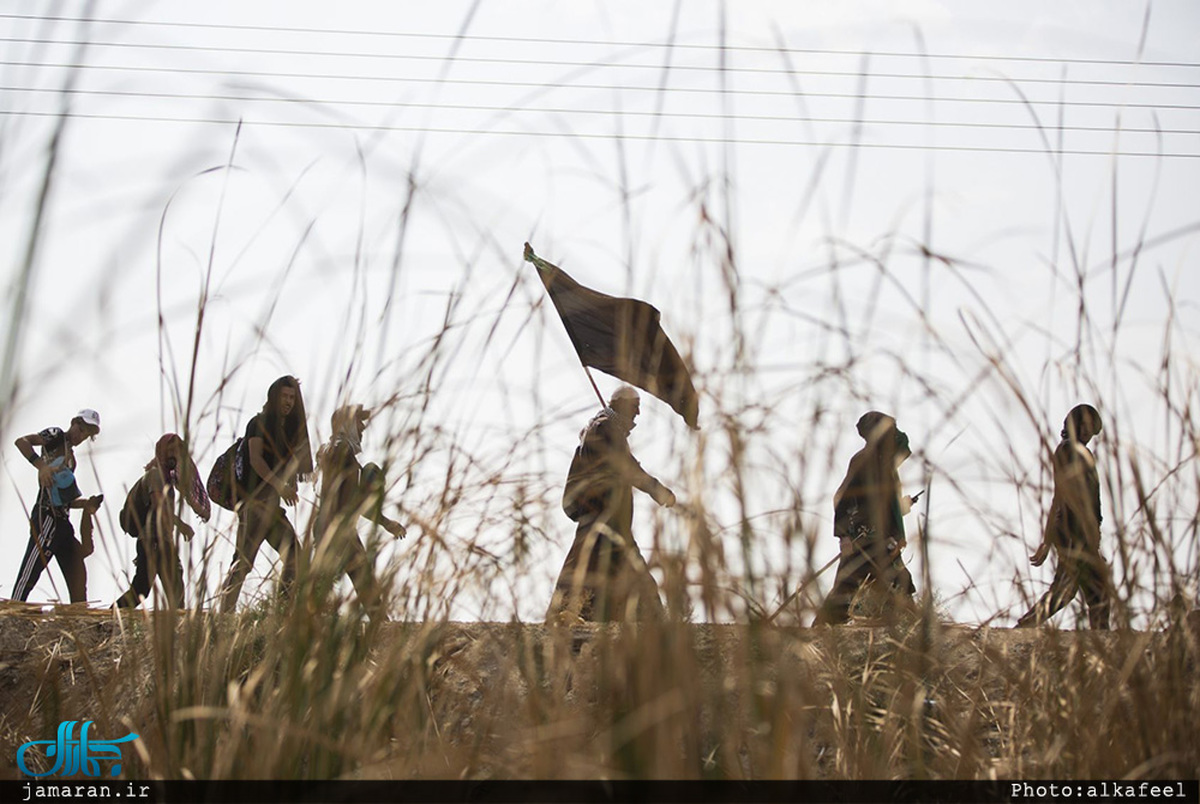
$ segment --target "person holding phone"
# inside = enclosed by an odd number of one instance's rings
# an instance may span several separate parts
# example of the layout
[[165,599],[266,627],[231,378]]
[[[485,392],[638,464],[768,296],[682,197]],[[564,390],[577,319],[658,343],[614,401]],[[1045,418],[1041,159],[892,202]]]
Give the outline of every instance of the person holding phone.
[[835,495],[834,530],[839,539],[840,556],[834,585],[817,615],[814,625],[837,625],[848,621],[853,597],[868,580],[880,581],[899,598],[909,600],[916,591],[910,571],[903,564],[901,553],[906,544],[903,516],[909,512],[919,493],[913,497],[902,495],[897,468],[911,455],[908,435],[898,429],[894,417],[871,410],[860,418],[855,427],[867,445],[852,457],[846,476]]

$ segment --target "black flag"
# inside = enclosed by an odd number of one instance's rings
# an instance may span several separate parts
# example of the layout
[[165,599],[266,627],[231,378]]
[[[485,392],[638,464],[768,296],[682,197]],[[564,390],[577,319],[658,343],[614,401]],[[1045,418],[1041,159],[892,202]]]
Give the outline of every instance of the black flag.
[[685,364],[660,325],[660,313],[655,307],[639,300],[609,296],[581,285],[559,268],[537,257],[527,242],[524,249],[524,259],[535,266],[583,364],[595,368],[643,389],[664,401],[683,417],[690,427],[698,430],[698,397]]

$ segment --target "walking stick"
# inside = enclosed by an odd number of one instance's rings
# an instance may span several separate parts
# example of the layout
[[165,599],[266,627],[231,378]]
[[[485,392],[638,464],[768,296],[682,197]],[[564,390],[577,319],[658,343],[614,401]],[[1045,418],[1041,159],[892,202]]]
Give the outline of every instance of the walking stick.
[[827,563],[811,577],[797,588],[766,620],[767,625],[772,623],[781,612],[802,592],[807,589],[810,584],[837,562],[840,558],[840,553]]

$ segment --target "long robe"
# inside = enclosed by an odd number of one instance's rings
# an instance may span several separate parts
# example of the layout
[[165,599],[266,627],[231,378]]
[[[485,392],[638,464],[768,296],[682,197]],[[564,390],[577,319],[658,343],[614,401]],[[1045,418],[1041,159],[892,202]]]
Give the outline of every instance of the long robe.
[[655,582],[632,535],[633,493],[634,487],[654,496],[666,491],[661,483],[644,471],[629,449],[628,436],[632,423],[609,408],[596,415],[583,431],[570,468],[564,492],[563,508],[577,524],[576,535],[560,573],[547,615],[547,622],[661,619],[665,614]]

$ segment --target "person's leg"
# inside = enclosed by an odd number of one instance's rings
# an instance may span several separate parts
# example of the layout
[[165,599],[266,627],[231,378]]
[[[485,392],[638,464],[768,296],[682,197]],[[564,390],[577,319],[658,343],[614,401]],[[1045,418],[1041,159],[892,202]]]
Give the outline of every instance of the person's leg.
[[373,561],[371,555],[356,536],[345,539],[344,551],[345,561],[345,571],[353,585],[360,605],[371,619],[375,619],[379,614],[382,607],[382,592],[375,578]]
[[1110,626],[1110,571],[1107,562],[1095,551],[1087,550],[1078,562],[1079,585],[1087,608],[1090,628],[1097,630],[1108,630]]
[[353,522],[345,514],[332,510],[332,502],[328,502],[315,513],[312,534],[312,549],[305,575],[305,588],[318,607],[323,607],[330,596],[337,581],[347,570],[347,561],[345,545],[348,540],[357,541],[357,535],[353,528]]
[[613,550],[613,556],[616,566],[609,584],[613,587],[612,599],[616,604],[611,612],[612,619],[623,621],[666,620],[666,612],[661,600],[658,585],[636,543],[630,538],[625,546]]
[[595,619],[596,609],[597,586],[604,586],[601,578],[604,568],[598,566],[603,563],[603,549],[600,545],[602,523],[587,518],[578,523],[575,539],[569,550],[557,580],[546,618],[547,623],[572,622],[578,619],[589,621]]
[[1078,588],[1075,561],[1071,551],[1064,548],[1059,550],[1055,574],[1049,589],[1016,623],[1016,627],[1035,627],[1045,622],[1074,598]]
[[82,545],[76,540],[74,530],[68,517],[63,517],[55,522],[55,534],[52,548],[66,584],[70,602],[75,603],[86,602],[87,598],[86,584],[87,577]]
[[263,504],[249,500],[243,503],[238,515],[237,541],[234,559],[220,593],[220,611],[224,613],[233,613],[246,576],[252,570],[259,548],[266,535],[267,524],[264,520],[271,508],[264,509]]
[[24,556],[21,562],[16,580],[13,588],[12,599],[25,602],[39,579],[50,558],[50,547],[54,533],[54,524],[52,516],[35,508],[30,524],[30,536]]
[[266,540],[279,554],[281,565],[281,575],[279,583],[279,594],[285,598],[289,596],[297,574],[298,545],[295,531],[281,506],[275,505],[270,513],[266,530]]
[[867,536],[855,541],[843,540],[849,544],[842,544],[834,584],[815,617],[813,625],[837,625],[845,623],[849,618],[850,607],[856,594],[865,581],[873,575],[874,569],[870,550],[863,549]]
[[157,539],[156,554],[154,558],[156,573],[163,590],[168,606],[172,608],[182,608],[184,603],[184,584],[182,564],[172,534]]
[[129,589],[118,598],[115,604],[118,608],[136,608],[139,604],[149,593],[152,581],[149,558],[142,538],[138,538],[135,560],[135,572]]

